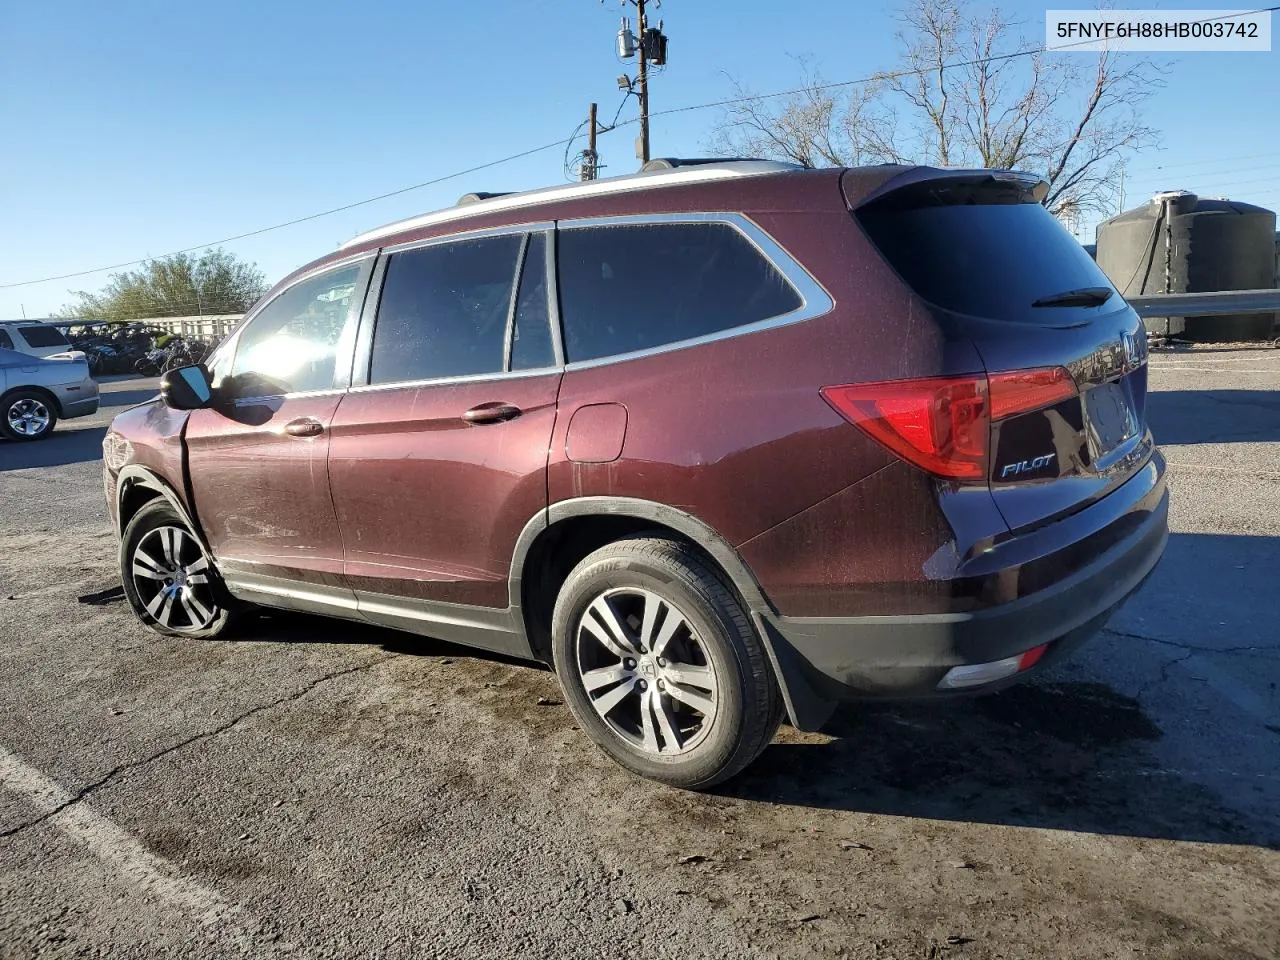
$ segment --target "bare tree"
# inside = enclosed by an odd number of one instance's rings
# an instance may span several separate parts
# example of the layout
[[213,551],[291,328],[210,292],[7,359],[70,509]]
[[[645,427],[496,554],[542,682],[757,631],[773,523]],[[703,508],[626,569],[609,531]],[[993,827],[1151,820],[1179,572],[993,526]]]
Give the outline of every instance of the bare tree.
[[711,147],[717,152],[784,159],[809,167],[901,162],[905,159],[897,153],[895,118],[878,103],[879,84],[856,85],[845,88],[829,86],[807,61],[801,61],[802,85],[782,98],[763,98],[755,96],[739,82],[731,78],[736,102],[726,107],[725,115],[713,131]]
[[1021,35],[1022,24],[997,8],[975,13],[967,0],[907,0],[898,15],[899,66],[860,85],[826,85],[806,63],[803,86],[784,98],[754,98],[738,86],[738,96],[748,98],[727,108],[712,138],[717,148],[787,159],[807,165],[853,165],[869,162],[917,162],[941,165],[1023,169],[1043,175],[1051,186],[1044,203],[1053,210],[1110,210],[1120,164],[1129,153],[1157,143],[1157,132],[1142,122],[1142,105],[1162,84],[1163,71],[1149,60],[1105,52],[1091,62],[1082,54],[1045,54]]

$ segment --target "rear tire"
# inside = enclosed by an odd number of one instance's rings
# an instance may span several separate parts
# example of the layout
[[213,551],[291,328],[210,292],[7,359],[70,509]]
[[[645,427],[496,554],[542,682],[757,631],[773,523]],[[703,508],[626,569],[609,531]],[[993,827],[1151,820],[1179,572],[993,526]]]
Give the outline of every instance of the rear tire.
[[552,641],[555,666],[569,706],[587,734],[617,763],[639,775],[685,789],[707,789],[743,771],[771,741],[783,717],[782,699],[764,649],[742,605],[717,572],[689,545],[664,538],[639,536],[614,542],[590,554],[571,571],[557,598],[553,615]]
[[27,389],[19,389],[6,394],[0,401],[0,434],[13,441],[32,441],[45,438],[53,432],[58,419],[56,405],[49,396],[39,391]]
[[139,620],[152,630],[163,635],[208,639],[224,633],[235,623],[236,605],[201,544],[175,509],[162,497],[148,503],[137,512],[125,528],[120,549],[121,578],[127,600]]

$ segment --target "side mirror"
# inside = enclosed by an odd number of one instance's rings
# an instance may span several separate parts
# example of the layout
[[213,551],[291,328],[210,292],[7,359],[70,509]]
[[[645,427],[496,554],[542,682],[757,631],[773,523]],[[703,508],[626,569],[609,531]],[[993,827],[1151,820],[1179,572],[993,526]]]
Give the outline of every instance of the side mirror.
[[192,410],[205,408],[211,404],[213,392],[209,370],[203,365],[194,365],[172,369],[162,375],[160,381],[160,394],[166,405],[179,410]]

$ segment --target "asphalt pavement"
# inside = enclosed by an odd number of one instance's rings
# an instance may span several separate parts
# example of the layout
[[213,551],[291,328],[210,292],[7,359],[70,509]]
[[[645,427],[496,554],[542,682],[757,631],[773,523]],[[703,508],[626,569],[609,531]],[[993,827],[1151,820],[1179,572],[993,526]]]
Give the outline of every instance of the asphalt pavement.
[[608,762],[575,727],[549,672],[430,640],[311,617],[265,614],[235,639],[202,643],[157,637],[137,625],[119,596],[114,543],[102,502],[100,441],[112,414],[155,393],[154,379],[104,382],[101,414],[65,424],[41,444],[0,443],[0,957],[15,957],[900,957],[1266,958],[1280,955],[1280,350],[1201,349],[1153,354],[1148,417],[1170,463],[1172,537],[1164,560],[1146,586],[1075,659],[1002,694],[936,706],[846,706],[819,735],[786,729],[747,774],[709,795],[677,792],[631,777]]

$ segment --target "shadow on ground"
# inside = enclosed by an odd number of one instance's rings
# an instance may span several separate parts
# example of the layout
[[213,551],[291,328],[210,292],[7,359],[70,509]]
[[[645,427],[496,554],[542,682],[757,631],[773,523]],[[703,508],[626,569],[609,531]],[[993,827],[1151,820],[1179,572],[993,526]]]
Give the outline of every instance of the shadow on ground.
[[[1160,767],[1148,747],[1164,735],[1138,702],[1101,683],[1069,682],[1049,675],[989,696],[919,704],[868,703],[843,705],[818,736],[786,729],[746,772],[715,792],[740,799],[861,813],[1212,843],[1234,843],[1280,849],[1280,822],[1261,823],[1231,811],[1215,792]],[[537,664],[376,626],[288,612],[265,611],[252,615],[230,640],[241,642],[351,644],[374,646],[401,655],[481,660],[544,671]],[[1222,593],[1224,606],[1240,595],[1205,577],[1205,560],[1214,571],[1256,570],[1258,556],[1276,557],[1280,538],[1174,536],[1166,558],[1135,604],[1170,603],[1148,592],[1173,587],[1176,594]],[[1210,758],[1225,778],[1256,776],[1243,755],[1224,754]],[[1162,645],[1143,646],[1136,637],[1130,654],[1160,673]],[[118,586],[79,597],[82,603],[97,605],[124,602]],[[1198,587],[1180,579],[1192,567],[1201,571]],[[574,722],[566,711],[553,721],[568,727]],[[1274,754],[1280,762],[1280,727]],[[1236,623],[1234,633],[1245,633],[1245,623]],[[1226,607],[1208,613],[1226,618]]]
[[1037,682],[1014,687],[988,697],[933,705],[845,705],[823,731],[835,739],[825,743],[774,742],[747,772],[722,790],[727,796],[854,812],[1190,841],[1251,844],[1280,849],[1280,828],[1248,823],[1224,807],[1211,791],[1159,770],[1139,747],[1162,735],[1136,702],[1100,684]]
[[[855,812],[1192,841],[1257,845],[1280,849],[1280,826],[1269,832],[1229,811],[1212,791],[1160,770],[1143,748],[1163,735],[1137,702],[1101,684],[1047,681],[1020,685],[991,696],[927,704],[852,704],[841,707],[820,736],[799,735],[787,727],[751,768],[715,792],[740,799]],[[540,665],[392,630],[290,613],[270,613],[255,619],[237,639],[274,642],[371,644],[402,655],[481,660],[545,671]],[[573,724],[567,712],[560,722]]]
[[73,420],[70,425],[60,423],[51,434],[43,439],[31,441],[11,441],[0,439],[0,472],[14,470],[61,466],[69,464],[98,461],[102,459],[102,440],[106,432],[106,426],[76,428]]
[[157,388],[148,390],[104,391],[100,392],[100,409],[124,408],[148,401],[156,397],[158,393]]
[[1164,445],[1236,442],[1259,442],[1280,441],[1280,392],[1266,390],[1189,390],[1185,391],[1153,391],[1148,394],[1146,403],[1147,419],[1157,443]]

